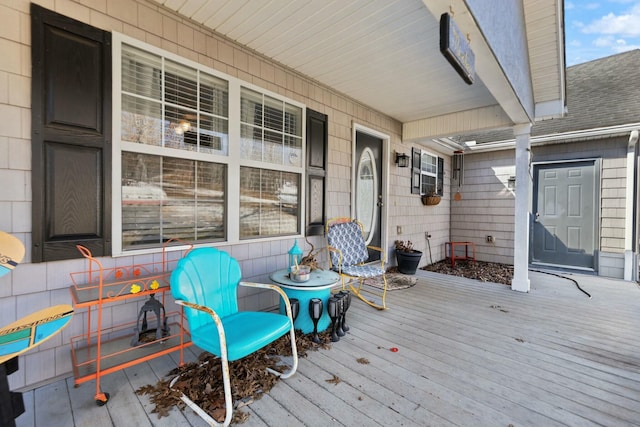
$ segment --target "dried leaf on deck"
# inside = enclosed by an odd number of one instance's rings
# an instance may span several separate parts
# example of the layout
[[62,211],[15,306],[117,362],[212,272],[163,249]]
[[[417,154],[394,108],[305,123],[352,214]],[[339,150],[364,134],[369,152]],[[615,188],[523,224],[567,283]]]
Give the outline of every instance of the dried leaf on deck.
[[337,375],[333,374],[333,377],[330,379],[324,380],[329,383],[333,383],[335,385],[339,384],[341,381],[341,380]]
[[[174,406],[184,410],[186,406],[179,396],[181,391],[218,421],[222,422],[225,416],[225,406],[221,364],[218,358],[207,352],[202,352],[196,361],[170,370],[168,379],[159,380],[155,385],[146,385],[135,390],[138,395],[147,394],[151,403],[155,405],[151,413],[157,413],[159,418],[166,416]],[[289,334],[287,334],[270,345],[242,359],[230,363],[231,387],[234,402],[240,407],[260,398],[263,394],[268,392],[278,381],[278,377],[268,373],[267,368],[283,372],[278,355],[291,356],[291,348]],[[303,334],[297,330],[296,337],[296,345],[299,357],[304,357],[309,350],[330,349],[330,334],[327,330],[319,334],[322,343],[316,344],[311,339],[311,334]],[[243,423],[250,415],[238,410],[233,413],[232,424]],[[173,387],[179,391],[172,391],[168,385],[177,374],[180,378]],[[335,377],[339,383],[339,378]]]

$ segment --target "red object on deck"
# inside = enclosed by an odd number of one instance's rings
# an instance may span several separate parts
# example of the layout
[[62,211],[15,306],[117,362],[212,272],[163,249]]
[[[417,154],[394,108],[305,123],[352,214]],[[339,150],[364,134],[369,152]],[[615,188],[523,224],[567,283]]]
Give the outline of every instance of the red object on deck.
[[[451,260],[451,265],[452,269],[455,268],[455,260],[471,260],[476,261],[475,254],[475,243],[471,242],[445,242],[445,257],[448,253]],[[464,255],[456,255],[455,248],[457,246],[464,246]],[[469,255],[469,246],[472,250],[471,258]]]

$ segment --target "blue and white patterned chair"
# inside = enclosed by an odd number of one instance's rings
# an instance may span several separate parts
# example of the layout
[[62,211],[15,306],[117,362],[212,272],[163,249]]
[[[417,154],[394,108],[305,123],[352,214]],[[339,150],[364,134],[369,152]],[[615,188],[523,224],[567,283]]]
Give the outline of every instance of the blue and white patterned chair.
[[[330,268],[341,275],[343,290],[348,284],[353,293],[366,303],[378,309],[386,309],[386,301],[387,283],[384,266],[386,257],[385,253],[381,248],[373,246],[367,246],[364,237],[363,227],[361,223],[354,219],[343,217],[330,219],[327,223],[326,228]],[[365,283],[365,279],[382,276],[384,285],[382,290],[370,286]],[[374,250],[381,253],[380,264],[368,263],[369,255],[368,249]],[[366,298],[362,293],[370,295],[375,299]]]

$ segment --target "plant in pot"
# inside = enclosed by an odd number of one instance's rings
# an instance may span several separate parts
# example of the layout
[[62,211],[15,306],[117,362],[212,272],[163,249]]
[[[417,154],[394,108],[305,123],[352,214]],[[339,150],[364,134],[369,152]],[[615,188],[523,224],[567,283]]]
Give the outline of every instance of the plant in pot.
[[434,191],[432,191],[422,196],[421,198],[423,205],[435,205],[439,204],[441,200],[441,196],[439,195]]
[[411,241],[406,241],[397,240],[395,243],[397,266],[400,273],[411,275],[415,273],[420,262],[422,254],[422,252],[414,249]]

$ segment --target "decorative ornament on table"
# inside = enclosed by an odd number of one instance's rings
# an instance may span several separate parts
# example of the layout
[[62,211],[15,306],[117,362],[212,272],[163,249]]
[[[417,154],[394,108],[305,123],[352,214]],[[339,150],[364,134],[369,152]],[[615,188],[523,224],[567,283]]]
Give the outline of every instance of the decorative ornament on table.
[[295,265],[296,270],[302,259],[303,251],[299,247],[296,239],[293,245],[288,252],[288,268],[290,273],[293,271]]
[[318,270],[322,270],[316,258],[316,254],[320,251],[314,253],[314,245],[305,237],[306,242],[311,248],[308,254],[302,257],[300,261],[300,265],[310,266],[311,271]]

